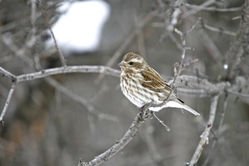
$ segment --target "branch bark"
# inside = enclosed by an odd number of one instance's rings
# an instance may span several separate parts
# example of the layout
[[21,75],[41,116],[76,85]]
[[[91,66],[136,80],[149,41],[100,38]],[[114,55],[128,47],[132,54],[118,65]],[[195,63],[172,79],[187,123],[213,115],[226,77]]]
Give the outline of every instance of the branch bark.
[[16,83],[13,83],[10,90],[9,91],[8,95],[6,100],[2,111],[0,117],[0,122],[3,122],[3,118],[6,113],[8,107],[13,94],[16,86]]
[[85,65],[83,66],[69,66],[54,68],[50,69],[42,70],[41,71],[27,74],[20,75],[16,77],[17,81],[17,83],[22,82],[29,81],[33,80],[50,76],[59,74],[74,73],[101,73],[109,75],[118,76],[119,76],[120,71],[109,67],[103,66],[91,66]]

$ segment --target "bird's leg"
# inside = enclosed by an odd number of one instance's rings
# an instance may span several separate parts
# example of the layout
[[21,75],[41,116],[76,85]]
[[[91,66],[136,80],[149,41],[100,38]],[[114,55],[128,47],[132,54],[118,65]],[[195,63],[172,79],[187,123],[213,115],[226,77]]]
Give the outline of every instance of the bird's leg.
[[152,111],[149,110],[149,109],[152,105],[151,101],[150,103],[144,104],[140,109],[140,119],[143,120],[148,119],[146,118],[152,117]]

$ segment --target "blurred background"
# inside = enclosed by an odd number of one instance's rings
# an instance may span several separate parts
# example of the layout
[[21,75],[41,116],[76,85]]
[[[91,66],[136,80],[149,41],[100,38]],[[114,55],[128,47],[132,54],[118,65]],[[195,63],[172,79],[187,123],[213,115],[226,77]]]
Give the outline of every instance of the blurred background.
[[[240,31],[243,0],[200,0],[177,1],[169,0],[102,0],[77,1],[43,0],[0,0],[0,66],[16,75],[33,72],[48,68],[59,67],[61,63],[51,31],[55,37],[60,51],[65,57],[67,65],[104,65],[119,69],[118,64],[126,52],[131,51],[138,52],[144,56],[148,63],[152,66],[168,80],[174,75],[174,67],[176,63],[181,61],[182,49],[182,41],[179,35],[171,30],[172,26],[186,33],[185,40],[188,47],[184,61],[187,65],[182,74],[194,75],[214,83],[224,81],[235,82],[238,76],[248,79],[248,56],[243,54],[239,66],[231,76],[226,76],[229,65],[236,63],[228,54]],[[4,125],[0,126],[0,166],[7,166],[17,165],[22,166],[61,166],[76,165],[80,159],[88,161],[107,149],[121,138],[132,122],[138,111],[121,93],[119,85],[119,78],[97,74],[83,73],[60,75],[18,84],[4,119]],[[165,109],[157,114],[171,129],[170,133],[155,119],[148,120],[140,130],[138,135],[120,152],[109,161],[105,162],[104,166],[124,166],[128,165],[145,166],[183,166],[189,161],[199,141],[200,136],[205,126],[194,117],[177,109]],[[236,165],[245,166],[249,165],[249,118],[248,95],[242,98],[224,93],[219,100],[219,104],[216,118],[209,144],[205,146],[204,151],[197,165],[214,166],[232,166]],[[200,113],[204,121],[208,120],[210,105],[210,95],[178,92],[179,97]],[[0,78],[0,105],[2,109],[6,100],[11,83],[5,76]],[[239,87],[239,92],[248,93],[248,86]],[[224,123],[219,127],[225,109]],[[179,9],[180,14],[173,16],[175,9]]]

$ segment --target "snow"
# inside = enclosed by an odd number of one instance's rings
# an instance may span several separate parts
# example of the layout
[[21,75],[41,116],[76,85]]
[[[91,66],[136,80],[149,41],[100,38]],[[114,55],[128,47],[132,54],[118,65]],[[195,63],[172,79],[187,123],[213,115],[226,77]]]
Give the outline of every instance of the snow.
[[[97,50],[101,36],[102,29],[104,24],[107,20],[110,14],[110,9],[109,5],[105,2],[101,0],[89,0],[87,1],[79,1],[71,3],[69,2],[64,2],[57,10],[62,13],[62,14],[56,23],[52,26],[52,30],[55,36],[57,42],[60,48],[64,53],[77,52],[86,52]],[[48,48],[55,45],[54,44],[52,37],[46,44]]]

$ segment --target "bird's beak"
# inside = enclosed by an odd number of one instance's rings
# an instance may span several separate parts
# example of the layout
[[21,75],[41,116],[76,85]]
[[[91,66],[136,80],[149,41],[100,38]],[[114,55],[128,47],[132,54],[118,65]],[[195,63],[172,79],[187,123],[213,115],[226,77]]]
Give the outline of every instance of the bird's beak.
[[120,67],[123,67],[124,66],[124,62],[122,60],[119,64]]

